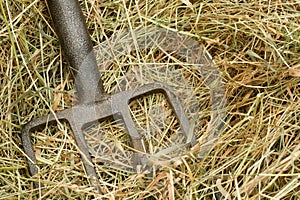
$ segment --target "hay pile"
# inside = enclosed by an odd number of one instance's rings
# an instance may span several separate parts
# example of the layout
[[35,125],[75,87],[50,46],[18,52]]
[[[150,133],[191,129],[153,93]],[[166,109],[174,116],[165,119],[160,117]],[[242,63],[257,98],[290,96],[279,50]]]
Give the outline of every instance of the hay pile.
[[[86,0],[81,3],[95,47],[116,33],[137,28],[158,26],[170,30],[176,30],[195,39],[210,53],[222,75],[226,100],[226,115],[223,119],[224,124],[211,151],[199,158],[199,148],[194,148],[185,153],[179,152],[172,162],[157,160],[152,161],[162,165],[152,176],[142,173],[134,174],[130,168],[130,158],[128,138],[123,127],[113,119],[102,121],[87,130],[103,193],[110,199],[256,199],[300,199],[300,114],[300,92],[299,88],[300,76],[300,40],[300,9],[298,1],[187,1],[117,1],[111,2]],[[0,0],[0,55],[0,133],[0,199],[34,198],[49,199],[83,199],[91,197],[94,193],[86,178],[78,150],[69,125],[64,123],[59,126],[47,126],[42,130],[34,132],[33,139],[40,168],[39,180],[48,188],[42,191],[35,190],[27,169],[26,158],[22,150],[20,135],[22,125],[39,116],[71,107],[74,101],[74,78],[63,57],[57,38],[54,34],[45,1]],[[176,91],[183,98],[186,111],[192,106],[190,117],[195,121],[195,133],[199,139],[205,133],[211,112],[210,94],[204,79],[198,76],[195,70],[183,65],[181,58],[157,49],[152,51],[135,52],[121,57],[109,66],[102,67],[105,90],[110,93],[136,86],[136,82],[143,82],[143,77],[148,77],[147,81],[154,80],[166,81],[179,87]],[[158,94],[133,100],[130,104],[131,112],[140,133],[147,137],[147,133],[156,132],[152,137],[148,136],[148,150],[154,154],[181,140],[175,136],[179,128],[178,123],[163,95]],[[188,80],[174,78],[170,69],[176,69],[175,74]],[[108,155],[105,159],[114,163],[103,163],[104,155]],[[125,72],[128,79],[122,79]],[[185,89],[180,88],[186,83]]]

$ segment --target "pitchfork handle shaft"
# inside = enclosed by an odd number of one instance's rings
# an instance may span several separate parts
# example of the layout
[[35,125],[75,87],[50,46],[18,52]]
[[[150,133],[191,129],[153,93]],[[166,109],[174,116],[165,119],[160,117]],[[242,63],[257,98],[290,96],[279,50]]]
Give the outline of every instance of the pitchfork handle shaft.
[[93,51],[93,48],[89,33],[88,32],[83,14],[80,8],[78,0],[47,0],[48,5],[53,21],[54,26],[65,55],[70,64],[72,68],[76,70],[76,81],[75,81],[77,93],[78,93],[79,103],[84,103],[93,102],[96,100],[101,98],[103,91],[100,73],[97,65],[95,55]]

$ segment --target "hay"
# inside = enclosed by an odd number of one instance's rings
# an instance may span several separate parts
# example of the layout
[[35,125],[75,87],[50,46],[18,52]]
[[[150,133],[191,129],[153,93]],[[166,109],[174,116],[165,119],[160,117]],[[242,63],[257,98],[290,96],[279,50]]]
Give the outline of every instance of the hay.
[[[123,126],[114,119],[109,119],[89,128],[87,132],[100,180],[102,191],[108,199],[260,199],[300,199],[300,162],[299,71],[300,67],[299,16],[299,2],[293,1],[213,1],[148,1],[81,1],[95,47],[115,34],[127,30],[157,26],[178,31],[184,35],[195,38],[211,55],[221,73],[226,91],[226,117],[219,137],[212,149],[206,154],[199,156],[201,149],[199,145],[187,152],[180,151],[152,161],[160,166],[152,177],[142,173],[134,174],[130,168],[130,148]],[[22,125],[36,117],[71,107],[74,99],[74,78],[64,59],[57,39],[51,27],[51,22],[45,2],[41,1],[0,0],[0,26],[0,106],[1,110],[0,117],[0,199],[39,199],[87,199],[92,197],[95,193],[87,181],[77,147],[68,124],[64,123],[58,126],[47,126],[42,130],[32,133],[40,169],[39,180],[48,188],[42,191],[35,190],[32,183],[33,178],[29,176],[20,138]],[[204,79],[188,67],[180,57],[157,49],[150,51],[134,52],[115,60],[113,64],[102,68],[105,90],[110,93],[137,86],[147,78],[153,80],[158,80],[182,87],[176,90],[183,100],[185,109],[191,112],[190,117],[195,117],[195,133],[199,139],[207,131],[211,110],[210,93]],[[175,144],[181,144],[181,139],[176,137],[179,130],[178,123],[165,98],[159,94],[133,100],[130,105],[131,113],[140,133],[147,137],[148,151],[155,154]],[[106,159],[114,162],[103,162],[103,155],[108,155]],[[188,80],[184,86],[182,77]],[[179,71],[167,71],[174,68]],[[122,78],[126,74],[126,79]]]

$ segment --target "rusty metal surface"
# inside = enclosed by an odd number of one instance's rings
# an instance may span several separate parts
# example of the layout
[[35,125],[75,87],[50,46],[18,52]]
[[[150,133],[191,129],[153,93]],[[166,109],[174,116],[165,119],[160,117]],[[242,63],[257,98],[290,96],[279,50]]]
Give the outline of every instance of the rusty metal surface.
[[[69,122],[73,131],[76,142],[79,148],[86,173],[88,176],[91,184],[101,193],[97,175],[86,142],[83,132],[83,129],[86,124],[115,115],[119,115],[125,124],[127,132],[130,137],[132,146],[136,151],[133,155],[132,165],[135,168],[146,163],[147,159],[143,139],[138,132],[132,119],[128,105],[131,99],[141,96],[159,92],[164,94],[167,98],[178,120],[186,139],[189,133],[189,122],[186,116],[179,100],[167,84],[156,82],[142,86],[138,88],[121,92],[113,95],[109,95],[104,93],[103,87],[95,56],[84,18],[77,0],[47,0],[48,4],[56,31],[65,54],[71,66],[76,72],[76,81],[75,85],[79,101],[75,106],[57,113],[35,119],[24,126],[22,133],[22,141],[24,150],[28,157],[28,167],[32,176],[38,173],[37,163],[31,140],[30,134],[34,129],[52,121],[61,120],[65,120]],[[191,141],[195,141],[195,136]],[[37,187],[39,183],[34,183]]]

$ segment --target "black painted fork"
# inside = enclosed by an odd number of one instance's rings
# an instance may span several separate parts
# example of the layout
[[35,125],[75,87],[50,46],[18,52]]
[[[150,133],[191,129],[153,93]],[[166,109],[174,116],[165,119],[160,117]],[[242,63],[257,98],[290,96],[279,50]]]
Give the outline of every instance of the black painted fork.
[[[54,26],[65,55],[71,66],[77,73],[75,85],[79,100],[77,104],[71,108],[33,120],[25,125],[22,132],[22,141],[24,150],[28,157],[28,164],[31,175],[34,175],[38,173],[37,163],[31,140],[30,132],[34,129],[50,121],[63,120],[67,120],[70,124],[74,134],[75,139],[80,151],[85,170],[91,184],[101,193],[97,175],[86,142],[83,132],[84,125],[111,116],[116,115],[121,116],[131,140],[131,144],[135,151],[133,155],[132,165],[135,169],[139,165],[143,165],[147,162],[146,151],[143,139],[138,133],[131,116],[128,104],[131,99],[147,94],[161,92],[166,96],[178,120],[182,130],[187,138],[189,130],[189,122],[178,99],[167,85],[160,82],[157,82],[145,85],[133,90],[128,90],[112,95],[105,94],[104,92],[100,74],[91,42],[80,6],[77,0],[47,0]],[[39,184],[35,182],[37,188]]]

